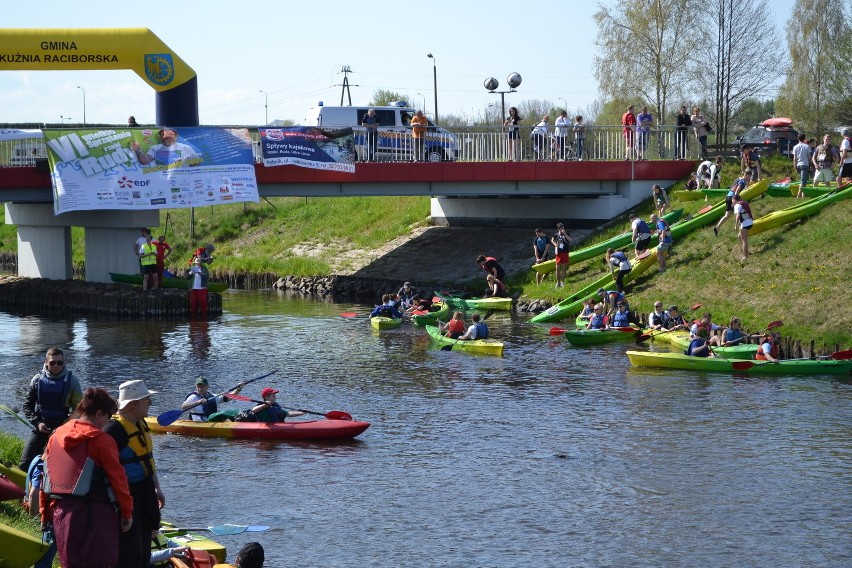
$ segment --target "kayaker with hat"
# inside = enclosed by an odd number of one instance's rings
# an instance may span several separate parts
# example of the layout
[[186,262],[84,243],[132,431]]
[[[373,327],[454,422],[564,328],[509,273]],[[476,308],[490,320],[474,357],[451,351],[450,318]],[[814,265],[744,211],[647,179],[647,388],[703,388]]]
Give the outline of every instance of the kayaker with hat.
[[304,414],[303,412],[294,410],[288,411],[279,406],[276,400],[276,396],[280,391],[271,387],[266,387],[261,390],[261,397],[264,402],[251,409],[255,417],[257,422],[264,422],[269,423],[284,422],[288,416],[300,416]]
[[[209,382],[205,377],[198,376],[195,383],[196,390],[188,394],[181,406],[181,410],[196,409],[189,413],[190,419],[194,421],[208,421],[210,416],[218,411],[218,404],[226,402],[230,400],[226,394],[220,395],[214,395],[209,392]],[[237,387],[230,392],[234,394],[238,394],[244,385],[241,382]]]
[[119,455],[119,460],[124,468],[133,502],[133,523],[130,529],[120,535],[118,567],[147,567],[150,561],[151,549],[151,536],[161,525],[160,509],[165,505],[165,499],[157,476],[153,452],[153,444],[145,420],[151,404],[151,396],[157,392],[149,390],[143,380],[132,380],[121,383],[119,387],[118,412],[103,429],[115,440]]

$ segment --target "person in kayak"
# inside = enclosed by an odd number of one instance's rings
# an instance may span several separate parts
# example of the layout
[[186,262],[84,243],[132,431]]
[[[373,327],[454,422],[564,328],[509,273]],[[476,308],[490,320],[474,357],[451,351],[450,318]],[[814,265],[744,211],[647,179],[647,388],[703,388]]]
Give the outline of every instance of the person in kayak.
[[766,332],[762,338],[757,352],[755,355],[755,359],[764,361],[777,362],[780,360],[779,348],[781,336],[779,332]]
[[559,288],[564,287],[564,282],[567,276],[570,259],[569,252],[572,239],[569,233],[567,232],[563,223],[559,222],[557,225],[557,232],[551,239],[551,244],[553,245],[555,253],[556,283],[555,287]]
[[617,310],[617,304],[620,302],[624,302],[627,306],[629,312],[629,303],[626,299],[625,294],[622,292],[611,290],[605,290],[602,288],[598,288],[598,294],[601,298],[602,303],[607,306],[606,315],[612,316]]
[[590,298],[583,302],[584,308],[580,314],[579,317],[580,320],[589,321],[594,314],[594,309],[596,302],[596,298]]
[[24,416],[33,425],[33,431],[23,451],[18,465],[21,470],[26,471],[34,457],[42,453],[52,432],[67,420],[71,412],[82,400],[82,391],[79,380],[65,365],[64,351],[57,347],[52,347],[47,350],[42,368],[39,373],[32,377],[23,405]]
[[623,278],[631,271],[632,267],[628,257],[623,251],[616,251],[612,248],[608,248],[605,255],[605,261],[609,266],[611,273],[611,275],[615,273],[615,269],[618,268],[618,273],[615,277],[616,288],[620,293],[624,294]]
[[413,301],[416,296],[416,293],[410,282],[406,281],[397,293],[401,303],[402,308],[406,309],[411,307]]
[[630,327],[630,314],[627,308],[626,302],[622,301],[617,303],[617,309],[610,321],[610,326],[619,328],[622,327]]
[[[215,396],[209,392],[209,383],[206,378],[199,376],[196,380],[196,390],[188,394],[181,406],[181,410],[196,409],[188,414],[192,421],[208,421],[210,416],[218,411],[218,404],[226,402],[229,400],[226,395]],[[244,385],[241,382],[237,387],[230,392],[238,394]]]
[[728,346],[734,346],[739,345],[748,337],[743,333],[741,327],[742,325],[740,317],[735,316],[730,319],[729,326],[725,331],[723,335],[724,340],[723,345]]
[[457,338],[459,341],[470,340],[480,340],[488,338],[488,328],[486,324],[482,322],[479,314],[475,313],[472,316],[472,323],[464,334]]
[[697,357],[713,357],[714,355],[711,350],[707,341],[708,333],[708,329],[703,327],[698,330],[698,335],[695,336],[690,343],[686,351],[686,355]]
[[487,297],[498,297],[503,298],[508,297],[507,289],[504,283],[490,274],[486,276],[487,284],[487,289],[485,295]]
[[[87,388],[75,411],[76,418],[58,427],[49,441],[43,455],[45,476],[40,506],[43,526],[52,523],[60,562],[63,567],[107,568],[115,566],[119,556],[119,532],[126,533],[131,529],[135,504],[130,492],[126,475],[119,458],[119,453],[113,439],[102,430],[117,409],[117,403],[105,390],[98,388]],[[117,500],[118,511],[112,501]]]
[[381,299],[382,303],[374,308],[369,317],[387,317],[395,319],[399,319],[403,317],[392,300],[390,294],[384,294]]
[[689,327],[679,309],[677,305],[672,305],[667,310],[669,318],[668,329],[671,330],[687,330]]
[[450,321],[445,324],[439,323],[439,329],[445,336],[453,339],[457,339],[465,333],[465,324],[463,311],[456,311]]
[[669,325],[671,321],[671,317],[667,312],[663,310],[663,305],[661,301],[656,301],[654,304],[654,311],[648,316],[648,328],[655,330],[660,330],[669,329]]
[[261,390],[261,397],[264,402],[252,408],[251,411],[257,422],[271,423],[284,422],[288,416],[300,416],[304,414],[303,412],[294,410],[290,411],[283,409],[276,401],[276,396],[280,391],[270,387],[266,387]]
[[477,257],[476,261],[482,268],[485,272],[492,275],[499,280],[503,281],[506,277],[506,271],[495,258],[486,256],[481,254]]
[[712,316],[710,312],[704,312],[701,319],[692,325],[690,329],[691,339],[697,337],[700,330],[705,328],[707,331],[708,343],[712,346],[721,346],[722,341],[719,335],[715,334],[716,331],[726,329],[712,322]]
[[594,306],[593,314],[591,317],[585,329],[597,329],[601,330],[606,328],[605,319],[603,313],[604,306],[600,302]]
[[715,235],[718,236],[718,228],[730,217],[734,215],[733,208],[734,208],[733,197],[739,194],[751,184],[752,178],[752,174],[751,170],[745,170],[740,178],[736,179],[726,194],[726,210],[724,215],[716,224],[713,229]]

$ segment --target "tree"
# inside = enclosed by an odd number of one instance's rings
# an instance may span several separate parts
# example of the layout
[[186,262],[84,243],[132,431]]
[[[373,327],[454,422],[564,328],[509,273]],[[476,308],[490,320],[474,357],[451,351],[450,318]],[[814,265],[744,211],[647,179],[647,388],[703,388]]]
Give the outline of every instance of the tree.
[[671,98],[680,95],[693,78],[690,74],[692,58],[704,39],[703,27],[696,24],[696,14],[703,12],[703,5],[694,0],[617,0],[614,5],[600,6],[594,17],[598,27],[596,42],[600,54],[595,59],[595,75],[606,99],[630,100],[638,96],[655,107],[658,125],[666,121],[668,103]]
[[406,101],[406,97],[399,93],[390,90],[378,89],[373,94],[372,98],[367,106],[388,106],[390,102]]
[[712,16],[714,26],[702,53],[702,62],[695,74],[698,84],[710,99],[709,115],[715,120],[716,142],[726,144],[740,112],[747,108],[746,100],[765,98],[767,90],[783,73],[785,66],[785,55],[773,46],[781,43],[771,17],[771,3],[767,0],[710,0],[701,10]]
[[[847,47],[850,30],[848,10],[845,5],[835,0],[797,0],[787,26],[787,35],[790,63],[783,89],[777,105],[780,112],[796,119],[798,129],[816,133],[823,133],[836,123],[832,107],[838,98],[849,97],[848,92],[843,93],[843,83],[849,84],[848,63],[845,70],[834,63],[842,64],[849,59],[849,52],[839,52],[838,47],[846,41]],[[838,61],[834,61],[834,54],[839,54]]]
[[830,65],[836,72],[829,76],[827,83],[827,92],[829,96],[828,108],[835,124],[846,126],[852,125],[852,60],[849,56],[852,51],[852,32],[848,23],[852,17],[852,0],[849,0],[848,5],[836,6],[836,8],[842,8],[846,13],[841,17],[846,23],[846,29],[838,39],[830,55],[831,61]]

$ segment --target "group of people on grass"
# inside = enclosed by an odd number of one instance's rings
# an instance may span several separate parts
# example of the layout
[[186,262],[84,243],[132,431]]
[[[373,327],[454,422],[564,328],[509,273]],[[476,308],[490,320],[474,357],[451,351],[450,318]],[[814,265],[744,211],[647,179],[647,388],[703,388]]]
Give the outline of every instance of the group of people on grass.
[[[30,381],[23,407],[24,415],[34,429],[22,453],[19,466],[27,475],[28,493],[23,504],[34,514],[40,514],[47,541],[54,543],[36,567],[50,567],[56,553],[64,568],[147,568],[151,563],[165,561],[176,555],[193,555],[185,546],[169,546],[162,538],[163,550],[152,557],[152,536],[157,536],[161,525],[160,512],[167,502],[157,473],[153,445],[145,419],[156,391],[149,390],[142,379],[121,382],[117,401],[104,388],[90,387],[83,390],[79,380],[66,366],[64,351],[55,346],[47,351],[42,369]],[[207,420],[217,409],[216,402],[228,400],[208,393],[206,379],[198,378],[195,392],[188,394],[181,410],[193,410],[192,420]],[[261,391],[264,401],[250,410],[262,421],[275,422],[300,413],[282,410],[275,401],[276,389],[266,388]],[[253,542],[243,558],[238,557],[236,566],[244,568],[255,568],[263,566],[263,554],[259,544]]]

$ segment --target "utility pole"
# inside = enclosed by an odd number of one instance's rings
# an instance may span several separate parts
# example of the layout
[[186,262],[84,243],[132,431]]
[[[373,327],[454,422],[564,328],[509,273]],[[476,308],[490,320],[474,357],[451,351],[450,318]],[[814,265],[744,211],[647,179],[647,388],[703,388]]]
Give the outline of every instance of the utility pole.
[[344,79],[342,85],[333,85],[336,86],[342,86],[340,106],[343,106],[344,98],[345,93],[348,97],[348,106],[352,106],[350,86],[360,86],[358,85],[350,85],[348,78],[348,74],[353,72],[348,64],[341,67],[340,72],[344,73]]

